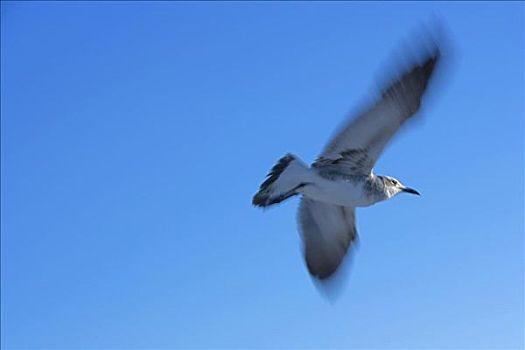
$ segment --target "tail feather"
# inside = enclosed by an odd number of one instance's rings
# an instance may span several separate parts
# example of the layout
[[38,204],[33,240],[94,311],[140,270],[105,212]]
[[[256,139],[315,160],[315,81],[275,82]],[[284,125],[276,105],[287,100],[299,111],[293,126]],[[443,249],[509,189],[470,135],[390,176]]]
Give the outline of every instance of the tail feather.
[[265,180],[261,185],[259,190],[253,198],[252,203],[254,206],[264,207],[281,202],[290,197],[299,194],[299,190],[308,184],[308,167],[302,161],[291,154],[287,154],[278,161],[270,171]]

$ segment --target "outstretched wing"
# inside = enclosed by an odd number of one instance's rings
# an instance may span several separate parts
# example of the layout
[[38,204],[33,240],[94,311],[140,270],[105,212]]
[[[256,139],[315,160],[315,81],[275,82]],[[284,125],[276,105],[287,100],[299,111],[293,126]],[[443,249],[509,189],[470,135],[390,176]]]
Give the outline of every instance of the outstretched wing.
[[312,166],[317,167],[335,167],[341,172],[353,174],[365,174],[369,173],[382,152],[385,146],[401,126],[419,110],[422,98],[441,54],[436,46],[421,64],[415,64],[383,91],[381,96],[375,105],[348,123],[327,145],[318,159]]
[[300,230],[304,245],[304,254],[306,263],[310,274],[319,279],[325,279],[329,277],[337,270],[346,254],[351,243],[357,239],[357,232],[355,226],[355,208],[344,207],[308,199],[303,197],[300,204],[298,217],[300,226]]

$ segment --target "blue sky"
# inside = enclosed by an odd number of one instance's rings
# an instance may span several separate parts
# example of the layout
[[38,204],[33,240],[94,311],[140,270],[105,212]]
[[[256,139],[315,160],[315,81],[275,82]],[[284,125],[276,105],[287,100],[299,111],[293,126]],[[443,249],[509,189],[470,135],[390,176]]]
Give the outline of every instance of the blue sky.
[[[462,3],[288,2],[213,3],[1,2],[1,274],[1,340],[3,348],[285,348],[521,348],[524,344],[524,102],[524,3]],[[433,99],[423,106],[422,119],[395,139],[375,168],[377,173],[392,175],[423,193],[422,197],[404,196],[356,212],[360,243],[340,297],[335,302],[325,299],[313,285],[302,260],[295,219],[297,198],[265,212],[251,207],[251,198],[271,166],[282,155],[290,151],[311,162],[348,112],[368,99],[380,72],[398,46],[434,16],[441,18],[449,37],[449,66]]]

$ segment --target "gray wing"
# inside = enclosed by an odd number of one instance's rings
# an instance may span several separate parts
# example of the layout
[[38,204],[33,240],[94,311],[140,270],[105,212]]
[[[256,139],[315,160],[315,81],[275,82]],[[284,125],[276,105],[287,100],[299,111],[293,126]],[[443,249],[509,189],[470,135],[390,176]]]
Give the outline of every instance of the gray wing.
[[318,159],[312,166],[317,167],[331,167],[345,173],[356,174],[369,174],[384,148],[391,138],[404,123],[420,109],[421,100],[439,59],[440,53],[436,46],[424,60],[422,64],[415,64],[385,89],[377,102],[369,109],[349,122],[327,145]]
[[300,230],[304,246],[304,254],[306,263],[310,274],[319,279],[325,279],[329,277],[337,270],[346,254],[350,245],[357,237],[357,232],[355,226],[355,209],[350,207],[344,207],[308,199],[303,197],[299,207],[299,217]]

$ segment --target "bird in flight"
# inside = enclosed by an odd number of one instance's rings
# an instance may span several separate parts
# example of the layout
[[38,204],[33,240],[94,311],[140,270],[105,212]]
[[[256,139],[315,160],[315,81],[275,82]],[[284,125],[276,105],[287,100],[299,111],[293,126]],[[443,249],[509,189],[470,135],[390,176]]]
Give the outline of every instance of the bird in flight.
[[418,63],[414,63],[383,89],[378,99],[363,113],[352,118],[330,141],[313,164],[309,166],[294,154],[288,154],[281,158],[269,173],[252,200],[253,205],[260,207],[267,207],[281,202],[295,195],[301,195],[298,217],[306,264],[311,276],[323,281],[333,275],[341,264],[350,246],[357,238],[355,219],[355,208],[368,206],[391,198],[402,192],[419,195],[418,191],[404,185],[394,177],[374,174],[373,167],[387,144],[394,135],[420,108],[422,99],[440,58],[440,50],[436,44],[432,44]]

